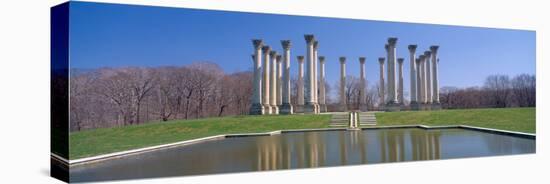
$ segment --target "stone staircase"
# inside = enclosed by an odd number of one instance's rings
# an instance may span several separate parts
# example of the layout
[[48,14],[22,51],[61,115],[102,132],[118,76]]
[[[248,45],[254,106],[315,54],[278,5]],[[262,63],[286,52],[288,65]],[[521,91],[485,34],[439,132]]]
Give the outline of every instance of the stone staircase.
[[347,112],[332,112],[332,117],[331,121],[329,125],[331,127],[348,127],[349,125],[349,113]]
[[377,124],[376,117],[375,118],[375,113],[379,113],[375,111],[370,111],[368,112],[359,112],[359,126],[373,126]]

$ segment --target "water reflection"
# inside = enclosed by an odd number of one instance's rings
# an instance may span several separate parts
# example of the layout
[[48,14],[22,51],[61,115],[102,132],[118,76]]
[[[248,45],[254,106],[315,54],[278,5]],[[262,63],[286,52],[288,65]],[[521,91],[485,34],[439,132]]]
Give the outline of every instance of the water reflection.
[[310,168],[314,167],[393,162],[452,158],[529,153],[535,153],[535,140],[460,129],[452,129],[430,130],[413,128],[409,129],[386,129],[355,131],[328,131],[289,133],[271,136],[246,137],[232,138],[147,153],[104,162],[71,168],[71,181],[91,181],[153,177],[175,176],[234,172],[273,170],[295,168]]

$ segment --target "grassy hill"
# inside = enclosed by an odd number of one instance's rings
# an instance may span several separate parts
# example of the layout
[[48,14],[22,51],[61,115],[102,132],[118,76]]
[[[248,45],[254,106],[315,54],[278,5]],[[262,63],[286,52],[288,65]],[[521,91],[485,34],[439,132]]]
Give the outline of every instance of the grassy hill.
[[524,132],[531,133],[535,133],[536,127],[536,113],[535,108],[493,108],[489,109],[474,109],[452,110],[428,111],[412,111],[394,112],[376,113],[376,116],[378,125],[402,125],[413,124],[436,125],[454,125],[458,124],[476,126],[481,127]]
[[[289,129],[327,128],[332,115],[293,115],[285,116],[270,115],[266,116],[240,116],[191,120],[179,120],[151,123],[124,127],[99,129],[70,133],[70,159],[75,159],[128,150],[176,142],[221,134],[240,133],[255,133]],[[436,125],[459,125],[457,124],[524,132],[535,133],[535,108],[508,108],[504,109],[475,109],[428,111],[411,111],[376,113],[378,125],[402,125],[413,124]]]
[[239,133],[251,133],[264,132],[287,129],[323,128],[328,127],[331,115],[296,115],[282,116],[270,115],[268,116],[240,116],[216,118],[210,118],[191,120],[177,120],[165,122],[150,123],[138,125],[122,127],[97,129],[71,133],[69,138],[70,149],[69,159],[75,159],[128,150],[170,143],[198,138],[222,134]]

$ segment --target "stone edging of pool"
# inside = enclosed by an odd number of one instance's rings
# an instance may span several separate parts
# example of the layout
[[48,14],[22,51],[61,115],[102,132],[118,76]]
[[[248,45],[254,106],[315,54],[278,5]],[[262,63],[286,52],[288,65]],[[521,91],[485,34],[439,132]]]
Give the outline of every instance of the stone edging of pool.
[[[68,160],[51,152],[51,158],[71,167],[73,166],[86,164],[103,161],[138,154],[169,148],[194,144],[209,141],[235,137],[262,136],[269,136],[284,133],[299,132],[322,131],[334,131],[347,130],[347,128],[319,128],[315,129],[304,129],[284,130],[280,130],[262,133],[253,133],[231,134],[225,134],[200,138],[172,143],[136,149],[112,153],[90,157],[72,160]],[[376,129],[412,128],[433,129],[463,128],[464,129],[480,131],[492,133],[508,135],[532,139],[536,139],[536,135],[534,134],[519,132],[495,129],[486,128],[462,125],[438,126],[414,125],[392,125],[390,126],[359,127],[361,130]]]

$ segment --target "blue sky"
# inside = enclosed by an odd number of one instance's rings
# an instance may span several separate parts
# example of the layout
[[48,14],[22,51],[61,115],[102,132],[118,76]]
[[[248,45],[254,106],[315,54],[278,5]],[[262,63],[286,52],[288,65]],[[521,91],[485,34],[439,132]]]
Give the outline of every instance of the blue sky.
[[338,56],[347,56],[347,75],[359,75],[359,64],[358,57],[363,56],[367,58],[366,70],[369,83],[377,82],[379,74],[377,57],[386,57],[384,46],[388,37],[397,37],[397,55],[405,59],[404,69],[405,83],[405,90],[408,91],[409,81],[408,44],[418,44],[417,55],[435,44],[440,46],[439,54],[440,62],[439,72],[440,86],[451,86],[462,87],[482,85],[486,76],[493,74],[506,74],[512,76],[523,73],[535,74],[535,31],[480,28],[392,22],[295,16],[234,12],[126,5],[72,2],[70,16],[70,54],[71,68],[88,69],[104,67],[141,66],[179,66],[198,61],[206,61],[218,63],[227,73],[250,70],[252,66],[251,55],[253,51],[251,39],[258,38],[278,51],[282,51],[280,40],[292,40],[291,57],[291,71],[294,76],[297,72],[296,56],[305,54],[306,45],[303,34],[314,34],[319,42],[319,55],[326,57],[327,78],[332,85],[338,80],[339,72]]

